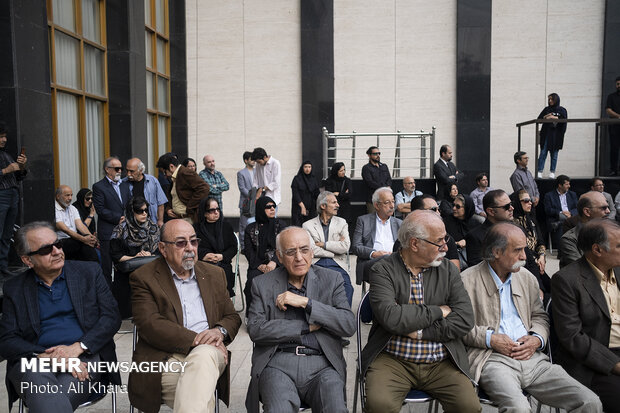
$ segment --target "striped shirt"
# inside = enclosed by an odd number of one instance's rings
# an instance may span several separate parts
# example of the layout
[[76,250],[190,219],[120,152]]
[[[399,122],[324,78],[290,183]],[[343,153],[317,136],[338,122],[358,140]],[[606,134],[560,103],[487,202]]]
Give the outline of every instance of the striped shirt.
[[[386,345],[385,352],[397,357],[417,363],[433,363],[438,362],[447,358],[447,353],[445,348],[442,343],[424,340],[412,339],[408,337],[393,335]],[[408,304],[415,304],[419,305],[424,304],[423,293],[423,273],[416,275],[409,273],[411,281],[411,292]]]

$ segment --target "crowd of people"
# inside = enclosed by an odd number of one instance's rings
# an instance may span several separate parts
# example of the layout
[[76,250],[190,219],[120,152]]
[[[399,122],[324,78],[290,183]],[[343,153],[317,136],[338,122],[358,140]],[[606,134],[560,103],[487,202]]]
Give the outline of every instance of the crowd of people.
[[[433,168],[438,198],[417,189],[414,177],[403,177],[403,189],[394,194],[391,174],[376,145],[367,149],[369,161],[362,169],[368,213],[355,217],[351,207],[353,187],[343,162],[333,164],[328,177],[321,181],[309,160],[302,163],[292,181],[291,225],[277,215],[282,196],[281,163],[261,147],[243,154],[244,167],[236,174],[240,193],[238,229],[224,219],[222,193],[231,188],[210,154],[203,157],[204,170],[198,172],[195,160],[168,153],[158,158],[159,179],[146,173],[142,160],[111,157],[103,162],[104,177],[91,188],[81,188],[73,205],[73,189],[63,184],[55,192],[55,225],[39,221],[26,224],[15,234],[15,249],[28,271],[5,282],[3,314],[0,323],[0,355],[6,359],[10,404],[20,396],[32,412],[70,412],[90,397],[88,392],[42,393],[25,389],[24,382],[65,386],[91,379],[119,385],[119,375],[84,371],[48,373],[20,370],[20,358],[68,360],[79,357],[81,363],[116,360],[113,338],[123,318],[132,317],[139,333],[132,360],[188,362],[183,371],[130,371],[128,390],[132,405],[144,412],[156,412],[163,403],[177,411],[212,411],[216,393],[227,404],[230,394],[229,345],[243,324],[230,299],[236,294],[232,260],[239,251],[248,259],[245,324],[253,344],[251,378],[246,399],[247,411],[298,411],[302,405],[317,411],[346,412],[346,362],[342,350],[355,331],[350,253],[356,256],[355,283],[368,285],[373,323],[361,357],[366,412],[398,412],[410,388],[422,390],[440,402],[445,412],[481,412],[480,390],[502,411],[530,411],[528,393],[544,404],[574,412],[620,412],[620,296],[615,269],[620,267],[620,231],[614,201],[599,177],[592,178],[590,190],[577,198],[566,175],[556,176],[554,189],[541,197],[525,152],[514,153],[515,170],[510,178],[512,192],[490,188],[488,173],[478,174],[473,191],[462,191],[463,173],[453,164],[453,148],[444,144]],[[559,252],[561,270],[551,277],[547,272],[544,235],[534,211],[544,208],[545,224]],[[25,173],[26,157],[21,154],[11,173],[17,180]],[[554,349],[554,365],[545,351]],[[560,102],[550,95],[550,105]]]

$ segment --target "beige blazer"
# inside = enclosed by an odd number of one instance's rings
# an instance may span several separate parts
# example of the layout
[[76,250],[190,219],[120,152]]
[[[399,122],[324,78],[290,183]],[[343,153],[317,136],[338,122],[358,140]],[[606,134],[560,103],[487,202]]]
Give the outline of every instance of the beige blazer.
[[[499,330],[501,314],[499,291],[491,275],[487,261],[483,261],[478,264],[465,270],[461,275],[465,287],[470,297],[474,312],[475,324],[472,330],[462,339],[468,348],[468,356],[475,382],[479,381],[482,369],[493,350],[486,347],[486,331],[490,329],[495,331]],[[539,286],[537,280],[528,270],[523,268],[518,272],[513,274],[511,284],[512,298],[518,313],[528,332],[540,335],[546,344],[549,336],[549,320],[539,298]]]
[[[310,234],[313,242],[312,246],[314,255],[313,264],[321,258],[333,258],[339,266],[349,272],[349,265],[347,257],[347,253],[350,247],[350,241],[347,223],[345,219],[336,216],[332,217],[329,227],[329,240],[325,241],[322,227],[319,216],[307,221],[303,224],[303,228]],[[320,242],[325,243],[324,248],[318,247],[313,243]]]

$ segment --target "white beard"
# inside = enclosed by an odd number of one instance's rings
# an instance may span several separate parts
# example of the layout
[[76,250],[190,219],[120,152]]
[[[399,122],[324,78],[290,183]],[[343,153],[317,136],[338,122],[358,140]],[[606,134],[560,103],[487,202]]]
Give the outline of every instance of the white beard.
[[520,261],[518,261],[512,266],[511,271],[515,272],[519,270],[520,268],[525,266],[526,265],[526,261],[524,260]]
[[194,260],[195,254],[192,252],[187,252],[183,254],[182,266],[183,268],[188,271],[193,269],[195,264]]
[[440,266],[442,261],[446,254],[445,252],[440,252],[435,258],[429,265],[431,267],[436,267]]

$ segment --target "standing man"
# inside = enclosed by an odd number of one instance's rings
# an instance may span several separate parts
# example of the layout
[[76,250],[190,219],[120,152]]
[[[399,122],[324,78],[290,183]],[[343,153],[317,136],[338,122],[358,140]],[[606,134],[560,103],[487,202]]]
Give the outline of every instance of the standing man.
[[97,225],[103,272],[109,285],[111,285],[112,261],[110,253],[110,241],[113,230],[124,218],[125,205],[131,196],[128,186],[121,186],[121,177],[122,165],[120,161],[117,157],[109,157],[104,161],[103,166],[105,177],[93,185],[93,202],[98,218]]
[[373,323],[368,337],[368,341],[362,352],[362,372],[366,377],[366,408],[369,413],[400,412],[403,400],[411,388],[422,390],[440,402],[445,412],[481,412],[481,406],[470,376],[469,362],[462,338],[473,327],[473,314],[470,300],[464,288],[458,269],[444,258],[447,250],[448,236],[441,218],[431,211],[414,211],[405,220],[399,231],[398,236],[402,246],[401,250],[375,264],[370,271],[370,302],[373,314]]
[[610,194],[604,191],[605,187],[603,180],[599,177],[593,177],[590,182],[590,187],[591,191],[596,191],[602,193],[606,200],[608,204],[610,211],[608,218],[614,220],[616,219],[616,210],[613,198]]
[[540,198],[540,194],[536,183],[531,173],[527,168],[529,158],[526,152],[519,151],[514,154],[514,160],[516,167],[514,171],[510,177],[510,181],[514,192],[517,192],[522,189],[526,190],[532,199],[533,205],[535,207],[537,206]]
[[486,213],[483,207],[483,197],[490,191],[494,189],[489,186],[488,174],[483,172],[478,174],[475,179],[477,186],[470,194],[470,196],[474,202],[476,216],[476,220],[482,223],[486,217]]
[[239,228],[239,239],[243,254],[244,242],[244,232],[250,218],[253,218],[252,207],[255,201],[255,197],[252,193],[254,177],[255,173],[254,169],[255,161],[251,160],[252,152],[246,151],[243,154],[243,160],[245,167],[237,172],[237,183],[240,193],[239,207],[240,211]]
[[66,185],[60,185],[57,189],[55,195],[55,219],[56,231],[59,241],[67,259],[82,261],[90,261],[99,262],[98,256],[95,249],[97,245],[98,241],[95,235],[91,234],[88,228],[82,221],[78,211],[71,203],[73,195],[71,188]]
[[346,407],[346,364],[342,349],[342,339],[355,334],[355,316],[348,305],[342,278],[334,271],[311,265],[313,256],[310,237],[306,231],[298,227],[289,227],[278,234],[276,241],[278,258],[283,266],[255,278],[252,285],[252,303],[250,307],[247,326],[249,335],[254,344],[252,359],[251,380],[246,399],[246,410],[251,413],[259,413],[259,397],[265,412],[298,412],[302,402],[317,412],[343,413],[348,411]]
[[281,169],[280,162],[272,156],[267,154],[264,148],[257,147],[253,150],[251,159],[257,163],[253,182],[253,186],[257,188],[256,199],[260,198],[264,194],[274,200],[276,204],[276,213],[281,200]]
[[396,210],[394,215],[398,218],[403,219],[411,212],[411,201],[414,197],[423,195],[422,191],[415,190],[416,186],[415,180],[412,176],[408,176],[403,179],[403,190],[397,193],[395,197],[395,204]]
[[434,165],[433,170],[437,185],[437,199],[441,200],[444,198],[445,188],[450,185],[457,183],[462,178],[462,174],[456,167],[452,161],[453,157],[453,153],[452,148],[448,145],[445,144],[440,147],[440,159],[438,159]]
[[[618,155],[620,148],[620,124],[609,125],[610,160],[610,176],[617,176],[619,171],[618,162]],[[613,119],[620,119],[620,75],[615,80],[616,91],[608,95],[607,99],[606,108],[605,110],[608,116]]]
[[187,363],[182,371],[154,372],[131,371],[129,377],[129,398],[132,404],[142,411],[149,413],[159,411],[162,402],[177,412],[214,412],[215,402],[214,393],[217,385],[220,397],[227,405],[229,397],[229,352],[226,347],[235,337],[242,322],[228,295],[225,272],[219,267],[199,261],[197,251],[198,241],[193,226],[180,218],[168,222],[162,227],[159,248],[162,257],[141,267],[130,275],[134,320],[139,337],[133,356],[133,362],[175,361]]
[[10,246],[10,241],[13,235],[13,229],[18,213],[19,190],[17,182],[22,180],[27,173],[26,166],[27,158],[23,152],[18,156],[16,161],[6,152],[7,136],[7,130],[4,124],[0,122],[0,273],[6,274],[8,270],[8,257]]
[[169,218],[174,219],[184,219],[191,224],[193,222],[201,200],[209,195],[209,185],[192,170],[181,165],[176,155],[172,153],[166,153],[159,158],[156,166],[164,171],[165,176],[172,179],[172,185],[170,189],[170,193],[167,197],[169,201],[167,205],[166,212]]
[[221,172],[215,169],[215,161],[213,156],[206,154],[203,159],[203,163],[205,167],[198,175],[209,185],[209,196],[217,200],[221,210],[223,211],[222,193],[229,190],[229,184]]
[[577,261],[563,268],[552,277],[553,300],[552,304],[554,325],[558,338],[558,346],[552,357],[573,377],[596,393],[601,400],[606,413],[620,413],[620,291],[618,281],[620,274],[620,228],[615,221],[597,219],[583,225],[578,238],[579,247],[584,251],[584,256]]
[[141,196],[145,198],[149,205],[149,213],[150,219],[160,227],[164,224],[164,207],[168,200],[158,180],[153,176],[145,173],[145,166],[139,158],[132,158],[127,161],[126,166],[127,176],[122,182],[121,186],[128,185],[132,197]]
[[362,167],[362,178],[368,190],[366,199],[367,211],[369,214],[375,212],[374,205],[371,198],[373,193],[378,189],[384,187],[390,187],[392,182],[391,176],[387,165],[380,162],[380,157],[381,153],[378,147],[374,146],[370,146],[366,152],[370,161]]
[[594,413],[602,411],[601,403],[595,394],[566,373],[559,365],[550,363],[549,358],[543,352],[549,336],[549,319],[539,298],[539,284],[535,277],[523,267],[526,263],[526,236],[521,228],[511,223],[501,223],[492,227],[485,238],[483,248],[484,261],[464,271],[461,277],[472,302],[475,324],[464,338],[464,342],[467,347],[473,378],[488,395],[490,400],[497,404],[500,412],[531,412],[530,403],[524,391],[530,394],[542,403],[572,412]]

